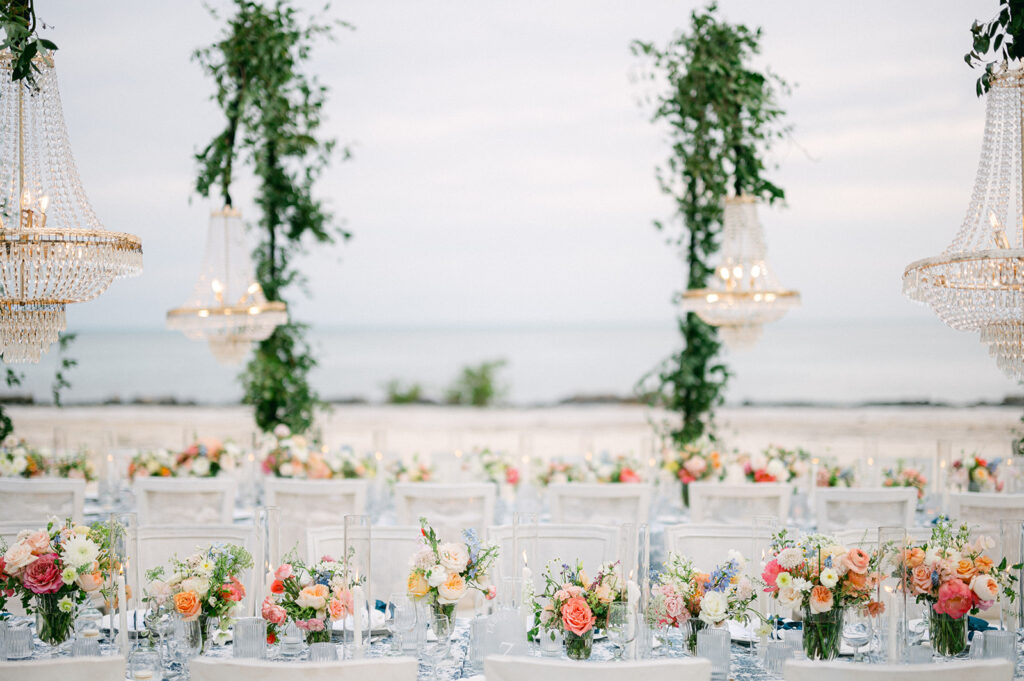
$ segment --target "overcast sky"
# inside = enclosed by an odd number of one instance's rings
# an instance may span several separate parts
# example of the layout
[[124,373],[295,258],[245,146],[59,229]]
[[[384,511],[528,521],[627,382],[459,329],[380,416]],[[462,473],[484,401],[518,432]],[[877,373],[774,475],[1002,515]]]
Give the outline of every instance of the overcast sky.
[[[318,47],[309,69],[330,86],[325,133],[353,146],[354,160],[333,167],[318,188],[355,236],[351,242],[306,259],[313,298],[293,305],[297,317],[318,324],[437,324],[654,322],[671,317],[670,295],[682,283],[682,266],[650,221],[670,214],[671,203],[658,193],[653,170],[666,154],[664,131],[651,124],[631,76],[641,64],[628,50],[633,38],[663,42],[686,24],[694,2],[518,1],[335,1],[330,14],[357,27]],[[971,21],[995,14],[996,0],[783,2],[722,0],[724,17],[764,29],[763,62],[797,86],[783,105],[794,128],[793,142],[778,147],[775,179],[787,191],[788,207],[762,211],[772,265],[784,285],[800,290],[805,304],[790,319],[930,316],[900,295],[900,277],[907,262],[940,252],[952,238],[967,206],[980,149],[984,108],[974,95],[975,73],[963,63]],[[185,301],[200,265],[210,203],[193,196],[194,152],[222,127],[223,117],[209,100],[213,85],[189,59],[192,50],[213,40],[220,29],[197,0],[46,1],[39,10],[58,46],[58,68],[71,143],[88,196],[106,227],[142,236],[146,271],[140,279],[116,283],[97,301],[69,309],[69,327],[162,327],[166,310]],[[234,191],[244,212],[252,195],[250,183]]]

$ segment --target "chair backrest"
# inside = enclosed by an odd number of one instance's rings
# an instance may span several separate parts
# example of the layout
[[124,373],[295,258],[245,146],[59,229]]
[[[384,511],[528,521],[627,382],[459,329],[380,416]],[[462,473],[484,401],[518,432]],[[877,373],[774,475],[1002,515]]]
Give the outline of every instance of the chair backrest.
[[80,681],[119,681],[125,678],[126,670],[126,662],[124,657],[112,656],[110,657],[71,657],[34,660],[0,662],[0,679],[21,679],[25,681],[66,681],[71,678]]
[[[222,525],[154,526],[140,527],[138,531],[141,574],[155,567],[168,566],[172,557],[183,559],[201,549],[216,543],[228,543],[241,545],[254,556],[254,562],[258,564],[261,560],[260,556],[261,552],[255,525]],[[254,597],[255,593],[252,574],[246,574],[240,577],[245,585],[250,598]]]
[[711,676],[711,661],[701,658],[692,658],[661,660],[594,662],[581,665],[568,660],[552,660],[522,657],[490,656],[483,661],[486,681],[521,681],[526,678],[532,681],[619,681],[624,678],[641,678],[645,681],[678,681],[683,678],[689,681],[709,681]]
[[[385,600],[391,593],[406,592],[411,558],[423,545],[419,526],[375,526],[371,528],[370,549],[370,587],[374,598]],[[344,526],[332,526],[308,529],[307,533],[308,559],[314,562],[327,555],[340,559],[344,554]]]
[[885,526],[896,526],[911,527],[914,522],[914,514],[917,502],[917,489],[908,487],[879,487],[875,488],[819,488],[815,490],[815,507],[817,530],[823,533],[831,533],[838,530]]
[[[617,556],[619,528],[611,526],[572,524],[541,524],[537,526],[535,560],[531,570],[535,587],[540,588],[542,584],[544,566],[556,558],[566,562],[580,559],[587,570],[594,574],[602,563],[615,560]],[[488,539],[499,545],[498,574],[490,577],[512,577],[516,558],[513,554],[513,527],[509,525],[489,527]]]
[[458,541],[464,529],[473,528],[482,536],[488,526],[495,522],[496,486],[492,483],[472,483],[450,484],[426,483],[396,483],[393,488],[397,523],[404,525],[418,525],[418,517],[425,516],[444,541]]
[[1010,681],[1013,677],[1013,665],[1006,660],[955,661],[939,664],[889,665],[839,662],[826,662],[790,659],[786,661],[784,668],[784,681],[961,681],[965,679],[972,681]]
[[617,526],[626,523],[640,525],[649,521],[651,494],[651,485],[639,483],[619,483],[613,484],[591,483],[556,483],[548,486],[547,492],[549,496],[552,523],[579,523]]
[[308,529],[335,526],[343,524],[343,517],[350,514],[361,515],[366,513],[369,482],[365,480],[303,480],[275,478],[266,478],[264,482],[265,496],[265,505],[278,507],[280,516],[281,548],[285,554],[294,547],[300,557],[307,555],[306,539]]
[[692,559],[698,569],[709,572],[716,566],[727,560],[730,550],[739,551],[747,560],[747,573],[753,577],[760,577],[761,553],[767,550],[771,537],[769,528],[750,525],[708,524],[681,524],[664,528],[665,551],[677,553]]
[[977,530],[993,536],[998,536],[1000,520],[1024,519],[1024,494],[987,493],[967,492],[949,494],[948,515],[955,522],[969,524]]
[[787,522],[792,488],[789,483],[766,483],[728,484],[712,482],[695,482],[689,484],[689,496],[692,522],[699,523],[714,522],[747,525],[757,516],[775,516],[783,526]]
[[236,481],[226,475],[214,478],[174,478],[144,477],[136,478],[133,485],[140,525],[219,524],[231,524],[233,520],[236,490]]
[[191,681],[236,681],[241,678],[250,681],[364,681],[369,678],[378,681],[416,681],[419,662],[414,658],[406,657],[379,658],[333,662],[273,662],[258,660],[238,660],[230,658],[218,658],[196,657],[189,662]]
[[4,520],[24,522],[24,529],[31,529],[45,526],[50,517],[56,516],[62,519],[70,517],[82,522],[86,481],[79,479],[17,479],[1,478],[0,483],[0,505],[3,509]]

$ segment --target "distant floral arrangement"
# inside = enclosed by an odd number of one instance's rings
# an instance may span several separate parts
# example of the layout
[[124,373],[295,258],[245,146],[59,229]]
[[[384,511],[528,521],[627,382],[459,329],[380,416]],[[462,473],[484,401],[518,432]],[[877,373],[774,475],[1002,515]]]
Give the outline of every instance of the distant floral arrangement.
[[48,468],[51,474],[57,477],[73,479],[82,479],[90,482],[96,479],[95,467],[86,450],[80,450],[75,452],[56,455],[49,462]]
[[520,467],[513,455],[485,448],[480,450],[475,449],[461,457],[462,461],[461,467],[463,471],[480,480],[517,487],[521,481]]
[[241,452],[239,448],[229,441],[223,443],[219,440],[205,438],[197,441],[178,454],[175,462],[178,476],[209,477],[215,477],[222,472],[234,469],[240,458]]
[[756,483],[765,483],[788,482],[807,474],[810,469],[811,454],[802,448],[788,449],[772,444],[761,452],[753,454],[737,454],[726,468],[724,481],[733,483],[745,481]]
[[902,461],[898,461],[895,469],[888,469],[883,472],[883,479],[882,484],[886,487],[911,487],[916,489],[918,499],[923,499],[928,481],[926,477],[917,469],[912,467],[905,467]]
[[429,464],[420,462],[418,454],[413,456],[411,462],[400,460],[393,462],[388,469],[388,477],[390,482],[430,482],[435,480],[435,471],[433,466]]
[[855,486],[856,478],[854,469],[851,467],[844,467],[834,462],[827,462],[822,462],[816,473],[815,485],[818,487],[827,487],[831,488],[840,487],[851,487]]
[[562,484],[572,482],[581,482],[585,480],[587,476],[585,469],[578,465],[562,460],[551,460],[544,467],[540,468],[535,478],[536,484],[541,487],[545,487],[551,484]]
[[23,440],[19,440],[9,437],[0,446],[0,477],[18,477],[29,478],[42,477],[48,473],[48,464],[42,452],[30,446]]
[[605,457],[597,461],[587,462],[588,478],[593,481],[600,483],[641,483],[643,479],[640,473],[642,466],[639,461],[626,455],[620,455],[610,459]]
[[694,482],[716,479],[721,475],[723,467],[723,457],[717,450],[705,445],[691,444],[685,446],[680,450],[666,450],[663,454],[662,468],[685,485]]
[[358,457],[351,448],[343,448],[338,451],[312,447],[304,436],[292,434],[288,427],[282,424],[277,426],[273,432],[274,439],[272,448],[262,460],[262,469],[265,474],[286,478],[327,479],[357,479],[374,477],[377,472],[377,462],[372,456]]
[[1001,459],[985,459],[976,454],[969,454],[953,462],[951,467],[950,482],[972,491],[985,492],[999,492],[1003,491],[1004,483],[999,479],[998,470]]
[[175,455],[170,450],[162,449],[135,452],[130,461],[128,468],[128,478],[133,480],[139,477],[174,477],[176,473]]

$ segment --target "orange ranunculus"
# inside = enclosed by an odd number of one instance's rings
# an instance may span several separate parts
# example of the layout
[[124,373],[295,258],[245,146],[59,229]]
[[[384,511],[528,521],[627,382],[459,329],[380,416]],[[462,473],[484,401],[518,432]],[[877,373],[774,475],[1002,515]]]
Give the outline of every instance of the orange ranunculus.
[[276,594],[280,594],[284,592],[284,588],[283,581],[279,579],[275,579],[272,583],[270,587],[270,592]]
[[869,554],[860,548],[852,548],[842,559],[849,571],[864,574],[867,570],[870,560]]
[[877,617],[885,612],[885,606],[883,602],[877,601],[870,601],[866,606],[869,617]]
[[982,555],[977,557],[974,562],[977,573],[986,574],[990,572],[993,566],[993,561],[990,557]]
[[976,573],[977,572],[973,561],[968,559],[963,559],[958,562],[956,568],[956,576],[965,582],[969,582]]
[[867,574],[855,572],[851,570],[847,573],[845,582],[849,589],[861,591],[867,588]]
[[923,549],[919,547],[915,547],[906,551],[905,558],[907,567],[913,569],[923,564],[925,556],[925,553]]
[[408,593],[416,597],[422,597],[426,595],[429,590],[429,585],[425,577],[420,572],[411,572],[407,582],[407,589]]
[[192,620],[200,614],[201,608],[201,603],[195,592],[191,591],[183,591],[174,595],[173,599],[176,611],[180,614],[187,620]]

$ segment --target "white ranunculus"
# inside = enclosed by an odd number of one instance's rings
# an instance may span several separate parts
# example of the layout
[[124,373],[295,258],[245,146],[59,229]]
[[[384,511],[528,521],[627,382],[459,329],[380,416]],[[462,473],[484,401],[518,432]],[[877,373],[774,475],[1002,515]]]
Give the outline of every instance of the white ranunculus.
[[446,569],[441,565],[436,565],[427,570],[427,581],[430,587],[437,587],[444,582],[447,575]]
[[710,591],[705,594],[701,600],[701,606],[700,619],[706,623],[714,625],[719,623],[726,619],[728,610],[728,600],[725,593],[714,591]]
[[828,588],[834,588],[838,581],[839,576],[834,568],[826,568],[821,571],[819,578],[822,585]]
[[204,457],[197,457],[192,461],[191,470],[194,475],[200,477],[206,477],[210,472],[210,463],[208,459]]
[[773,459],[767,463],[766,472],[779,480],[785,481],[788,477],[788,472],[784,463],[777,459]]
[[184,579],[181,583],[181,590],[186,591],[193,591],[201,598],[205,597],[209,590],[210,586],[210,582],[208,579],[201,577],[191,577]]
[[455,543],[443,543],[438,548],[439,562],[443,567],[452,572],[461,573],[466,569],[469,559],[469,555],[466,548],[463,544]]

